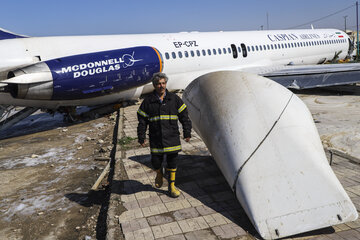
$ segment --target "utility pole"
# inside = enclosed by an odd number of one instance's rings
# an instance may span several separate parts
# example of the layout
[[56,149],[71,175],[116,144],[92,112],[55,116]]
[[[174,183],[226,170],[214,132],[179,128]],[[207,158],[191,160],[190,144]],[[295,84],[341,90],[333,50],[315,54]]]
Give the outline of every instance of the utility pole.
[[267,17],[267,30],[269,30],[269,15],[267,11],[266,15]]
[[357,49],[356,58],[358,61],[359,53],[359,30],[358,15],[358,1],[356,1],[356,23],[357,27],[356,25],[357,29],[357,42],[356,47]]
[[263,25],[262,26],[261,24],[260,29],[263,30]]
[[347,16],[344,16],[345,24],[345,28],[344,32],[346,33],[346,28],[347,30],[346,25],[346,18],[349,16],[345,15]]

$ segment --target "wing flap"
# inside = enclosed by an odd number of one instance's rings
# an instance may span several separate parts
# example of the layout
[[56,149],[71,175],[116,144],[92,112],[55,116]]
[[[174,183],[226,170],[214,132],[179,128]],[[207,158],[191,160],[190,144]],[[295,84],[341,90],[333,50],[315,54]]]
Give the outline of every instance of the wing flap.
[[263,71],[263,73],[259,73],[259,75],[269,78],[282,85],[288,88],[303,89],[340,85],[351,84],[360,82],[360,63],[352,63],[348,64],[336,64],[314,65],[290,66],[284,66],[275,70]]

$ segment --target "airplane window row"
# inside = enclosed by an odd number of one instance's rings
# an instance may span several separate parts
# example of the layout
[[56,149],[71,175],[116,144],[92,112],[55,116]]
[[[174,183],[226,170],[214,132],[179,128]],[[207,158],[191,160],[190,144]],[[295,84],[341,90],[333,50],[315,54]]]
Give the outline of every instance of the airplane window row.
[[[269,50],[287,48],[305,47],[308,46],[326,45],[333,44],[344,43],[347,41],[344,39],[336,39],[332,40],[328,40],[312,41],[303,42],[287,43],[269,44],[265,45],[247,46],[247,48],[248,52],[255,51]],[[238,50],[239,50],[240,53],[240,47]]]
[[[198,56],[215,55],[220,54],[218,55],[225,54],[231,54],[231,48],[220,48],[216,49],[199,50],[183,51],[185,52],[178,51],[178,54],[174,53],[176,52],[171,52],[171,57],[174,59],[176,59],[177,55],[181,59],[184,55],[187,59],[189,56],[193,57]],[[166,59],[170,59],[170,54],[167,52],[165,52],[165,55]]]
[[[272,50],[276,49],[292,48],[321,45],[325,45],[341,43],[345,43],[347,39],[337,39],[335,40],[329,40],[309,41],[303,42],[285,43],[269,44],[263,45],[247,46],[247,52],[255,51]],[[202,56],[206,56],[226,54],[232,54],[232,51],[230,47],[226,48],[222,48],[202,50],[193,50],[187,51],[181,52],[183,51],[174,52],[168,53],[170,52],[165,52],[165,58],[168,59],[173,58],[171,59],[181,58],[185,57],[185,58],[198,56],[198,57]],[[242,50],[245,51],[246,49],[242,49],[240,46],[236,48],[240,54]],[[242,47],[246,47],[243,43]]]

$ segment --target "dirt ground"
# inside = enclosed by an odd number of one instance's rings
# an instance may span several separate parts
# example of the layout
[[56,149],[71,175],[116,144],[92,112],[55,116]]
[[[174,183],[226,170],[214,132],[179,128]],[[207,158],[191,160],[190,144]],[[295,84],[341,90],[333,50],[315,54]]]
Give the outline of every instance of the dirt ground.
[[89,191],[106,165],[107,161],[96,161],[95,157],[109,157],[113,147],[113,134],[116,117],[116,113],[90,121],[70,125],[63,122],[61,114],[53,116],[43,113],[39,113],[30,117],[21,123],[2,133],[0,143],[0,181],[2,186],[0,190],[0,239],[105,239],[106,233],[106,218],[108,198],[106,178],[102,183],[98,191]]
[[360,85],[355,86],[345,86],[333,87],[325,89],[317,89],[295,92],[305,103],[311,112],[315,122],[324,147],[329,149],[333,148],[344,152],[359,159],[360,157],[360,109]]

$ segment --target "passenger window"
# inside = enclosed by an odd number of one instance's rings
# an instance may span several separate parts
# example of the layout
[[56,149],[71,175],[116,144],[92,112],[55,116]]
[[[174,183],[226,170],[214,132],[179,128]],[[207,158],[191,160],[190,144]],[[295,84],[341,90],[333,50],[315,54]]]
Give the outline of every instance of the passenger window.
[[197,50],[196,51],[197,56],[200,56],[200,52],[201,51]]
[[184,54],[187,59],[189,56],[188,52],[186,51],[185,50]]
[[241,49],[242,48],[238,47],[238,52],[241,53]]
[[225,48],[223,48],[223,53],[226,54],[227,53]]
[[166,52],[165,55],[166,59],[169,59],[170,57],[168,52]]
[[205,56],[206,56],[206,54],[205,50],[202,50],[202,55]]
[[250,46],[247,47],[248,52],[252,51],[250,50]]
[[220,56],[222,53],[220,48],[218,48],[218,52]]
[[190,51],[192,52],[190,52],[192,57],[196,56],[195,55],[193,50]]
[[210,49],[206,50],[208,51],[208,55],[211,55],[211,50]]
[[213,54],[216,55],[216,49],[213,49]]
[[179,58],[182,58],[182,52],[179,51],[178,54]]
[[175,59],[176,59],[176,56],[175,52],[172,52],[172,58]]
[[255,47],[257,52],[259,49],[257,45]]
[[255,50],[254,46],[251,46],[252,51],[256,51]]

